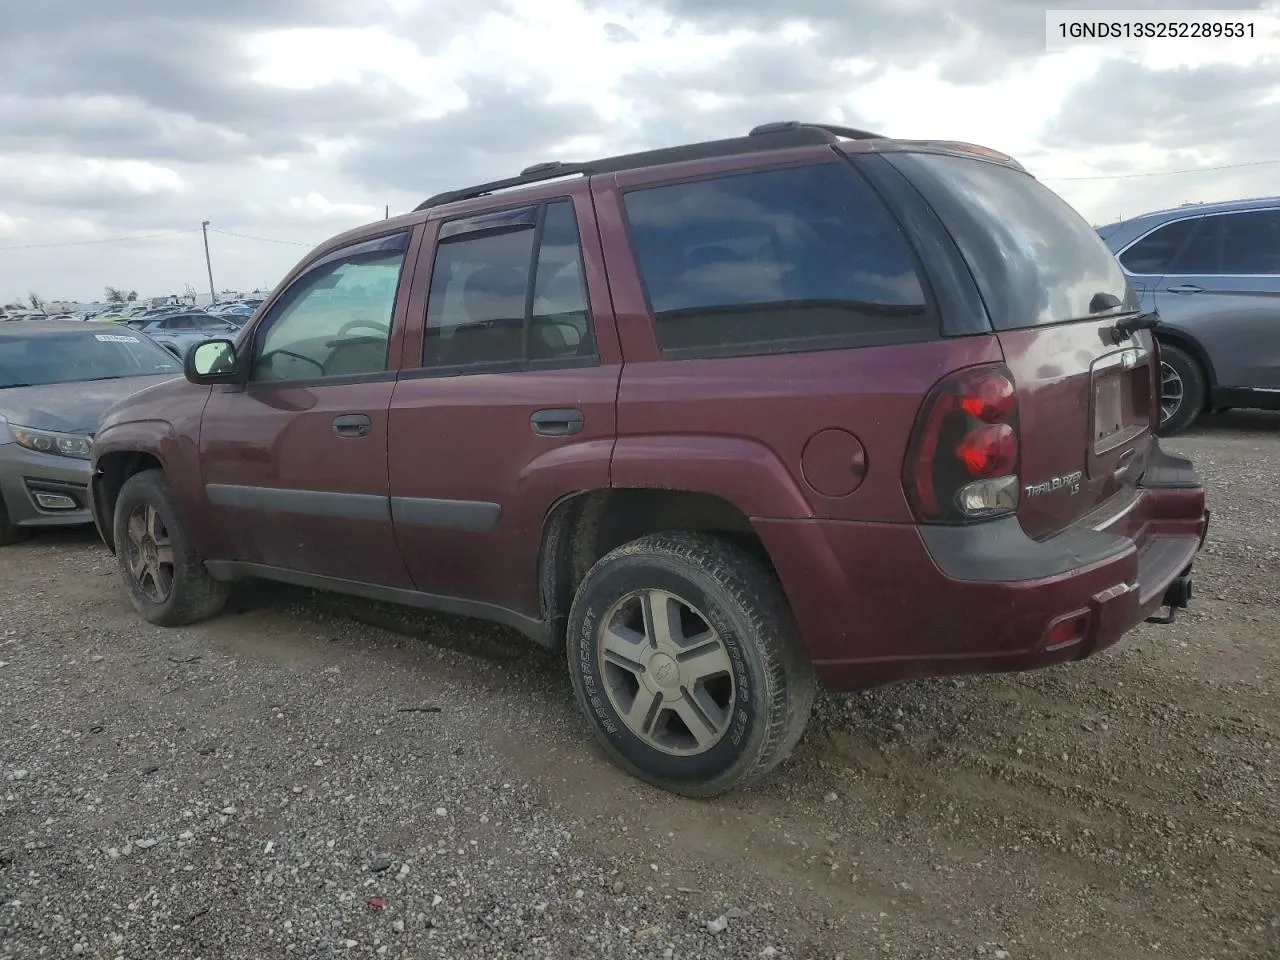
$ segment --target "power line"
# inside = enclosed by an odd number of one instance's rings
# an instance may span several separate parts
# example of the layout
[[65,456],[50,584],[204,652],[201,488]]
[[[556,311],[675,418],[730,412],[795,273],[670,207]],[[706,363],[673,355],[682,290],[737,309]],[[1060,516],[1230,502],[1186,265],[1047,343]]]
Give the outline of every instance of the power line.
[[186,229],[146,235],[106,238],[91,240],[57,242],[0,246],[0,250],[37,249],[124,242],[148,240],[192,233],[194,230]]
[[1120,180],[1216,171],[1238,169],[1280,163],[1280,158],[1241,163],[1163,171],[1146,172],[1125,174],[1060,177],[1039,177],[1040,180],[1057,182],[1078,181]]
[[220,234],[244,239],[281,244],[300,246],[315,246],[312,244],[303,242],[279,239],[256,236],[222,230],[215,227],[209,227],[211,231]]

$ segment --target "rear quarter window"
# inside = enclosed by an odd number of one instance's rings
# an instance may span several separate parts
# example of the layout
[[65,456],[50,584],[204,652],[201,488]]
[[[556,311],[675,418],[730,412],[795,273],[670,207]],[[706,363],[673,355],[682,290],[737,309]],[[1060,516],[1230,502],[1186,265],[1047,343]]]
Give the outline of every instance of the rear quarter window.
[[846,161],[727,175],[696,181],[630,190],[624,197],[630,235],[664,358],[738,356],[868,346],[937,338],[939,328],[906,237],[879,197]]
[[995,330],[1013,330],[1095,317],[1098,293],[1115,297],[1122,305],[1116,312],[1136,310],[1139,303],[1116,258],[1092,227],[1063,199],[1028,174],[1011,167],[976,158],[940,154],[905,153],[886,156],[919,190],[951,233],[974,276]]

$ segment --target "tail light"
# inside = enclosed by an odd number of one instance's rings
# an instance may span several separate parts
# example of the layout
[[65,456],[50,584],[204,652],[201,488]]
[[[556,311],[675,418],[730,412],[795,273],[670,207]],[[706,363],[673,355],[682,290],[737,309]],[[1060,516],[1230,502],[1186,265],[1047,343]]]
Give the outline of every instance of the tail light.
[[922,522],[953,523],[987,519],[1013,513],[1018,503],[1019,428],[1017,395],[1010,371],[1001,364],[968,369],[947,377],[934,386],[921,407],[908,451],[903,481],[915,515]]

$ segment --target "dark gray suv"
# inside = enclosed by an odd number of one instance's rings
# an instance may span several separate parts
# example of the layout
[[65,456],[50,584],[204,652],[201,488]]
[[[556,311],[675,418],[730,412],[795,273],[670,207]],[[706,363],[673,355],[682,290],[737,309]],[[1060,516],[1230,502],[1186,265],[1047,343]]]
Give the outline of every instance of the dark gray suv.
[[1143,215],[1098,229],[1141,296],[1144,308],[1158,310],[1161,322],[1156,334],[1162,349],[1161,423],[1164,434],[1186,428],[1201,412],[1235,407],[1280,409],[1280,197],[1205,204],[1193,204]]

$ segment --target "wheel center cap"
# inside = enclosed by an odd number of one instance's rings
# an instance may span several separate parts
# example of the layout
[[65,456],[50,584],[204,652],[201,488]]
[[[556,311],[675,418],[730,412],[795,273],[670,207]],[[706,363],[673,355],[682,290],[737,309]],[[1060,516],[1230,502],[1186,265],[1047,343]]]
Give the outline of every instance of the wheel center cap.
[[663,689],[670,689],[678,687],[680,682],[680,672],[679,664],[669,655],[662,653],[655,653],[649,661],[648,668],[656,683]]

